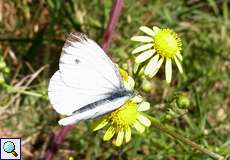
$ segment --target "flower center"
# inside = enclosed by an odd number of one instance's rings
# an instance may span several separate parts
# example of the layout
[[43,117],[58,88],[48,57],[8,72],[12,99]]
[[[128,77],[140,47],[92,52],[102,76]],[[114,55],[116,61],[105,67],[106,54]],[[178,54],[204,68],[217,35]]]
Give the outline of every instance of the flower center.
[[153,40],[154,45],[154,49],[155,47],[157,53],[158,53],[163,57],[168,58],[172,58],[176,53],[182,49],[181,47],[182,47],[181,39],[179,38],[177,34],[170,29],[160,29],[154,37],[154,42]]
[[137,109],[137,104],[131,101],[128,101],[121,107],[115,111],[110,114],[109,119],[113,125],[117,127],[118,129],[121,128],[125,128],[129,126],[133,125],[136,120],[139,113]]

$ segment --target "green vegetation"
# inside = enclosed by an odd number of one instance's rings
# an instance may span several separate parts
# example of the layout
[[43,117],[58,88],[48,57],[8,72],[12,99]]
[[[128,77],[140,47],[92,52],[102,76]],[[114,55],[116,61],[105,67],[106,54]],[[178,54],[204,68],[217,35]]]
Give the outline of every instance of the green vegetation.
[[[174,127],[182,135],[214,152],[224,156],[230,155],[230,50],[230,2],[226,0],[176,0],[172,1],[156,0],[125,0],[125,5],[108,51],[113,60],[129,72],[134,78],[136,82],[136,90],[151,103],[151,109],[148,113],[163,123]],[[56,0],[37,1],[27,0],[2,0],[0,4],[0,86],[0,137],[22,137],[23,143],[23,159],[41,159],[44,155],[45,149],[50,142],[53,131],[59,127],[57,121],[61,117],[52,109],[48,100],[47,89],[49,78],[58,68],[58,61],[65,38],[71,31],[78,31],[83,32],[96,41],[100,43],[109,18],[112,1],[88,0],[81,0],[77,1],[71,0],[66,1]],[[154,127],[150,127],[143,135],[134,131],[130,142],[119,147],[115,147],[109,142],[102,141],[103,131],[92,132],[92,121],[77,123],[64,141],[54,159],[67,159],[71,157],[88,160],[99,159],[161,160],[212,160],[208,156],[201,153],[184,144],[173,139]],[[151,27],[156,25],[162,28],[167,27],[176,31],[182,39],[183,47],[182,53],[184,74],[180,75],[174,63],[172,81],[170,85],[166,84],[163,66],[153,79],[149,79],[141,75],[133,75],[134,56],[129,53],[138,45],[130,40],[132,36],[141,34],[138,28],[143,25]]]

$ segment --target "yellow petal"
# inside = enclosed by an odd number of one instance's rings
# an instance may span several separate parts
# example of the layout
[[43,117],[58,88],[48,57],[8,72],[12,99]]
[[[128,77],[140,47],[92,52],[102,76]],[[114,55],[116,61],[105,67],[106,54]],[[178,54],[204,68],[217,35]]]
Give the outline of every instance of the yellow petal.
[[116,142],[115,140],[115,145],[118,146],[120,146],[122,144],[124,136],[124,131],[119,131],[117,137]]
[[113,136],[115,133],[115,129],[112,127],[110,127],[110,129],[109,127],[103,137],[103,140],[106,141],[110,140]]
[[159,57],[158,53],[157,55],[156,55],[152,58],[151,59],[147,65],[144,71],[144,74],[147,75],[148,75],[153,72],[153,71],[157,64]]
[[144,116],[140,114],[138,117],[138,120],[144,125],[148,127],[151,125],[151,121],[147,118]]
[[104,127],[108,124],[108,122],[106,118],[102,118],[98,119],[94,122],[93,127],[93,131],[96,131]]
[[183,59],[183,58],[180,52],[177,52],[176,55],[179,59],[181,62]]
[[148,74],[148,75],[151,79],[154,75],[155,77],[155,75],[159,70],[164,60],[163,56],[157,63],[157,64],[153,70],[152,69],[151,73]]
[[149,50],[148,50],[142,53],[135,58],[135,62],[137,63],[141,63],[145,61],[151,57],[155,52],[155,50],[151,49]]
[[135,128],[138,132],[143,133],[145,129],[145,128],[139,121],[135,121],[134,126]]
[[140,103],[138,107],[138,111],[145,111],[150,109],[150,103],[146,102],[141,102],[143,103]]
[[136,48],[132,51],[132,54],[135,54],[145,50],[150,49],[153,45],[153,43],[149,43],[142,45]]
[[129,126],[127,129],[126,127],[125,135],[125,139],[126,143],[130,141],[131,139],[131,130]]
[[145,33],[151,36],[154,36],[155,34],[153,30],[148,27],[144,26],[141,26],[139,29]]
[[171,59],[167,58],[166,61],[165,72],[166,78],[166,82],[169,83],[171,82],[172,74],[172,66]]
[[154,39],[148,36],[134,36],[130,39],[133,41],[144,42],[152,42],[153,40]]
[[153,26],[153,30],[155,34],[160,30],[157,26]]
[[123,69],[118,66],[119,72],[121,76],[124,81],[127,81],[129,76],[128,77],[128,73]]
[[183,73],[183,70],[181,64],[177,58],[176,57],[175,55],[174,59],[178,68],[180,73]]

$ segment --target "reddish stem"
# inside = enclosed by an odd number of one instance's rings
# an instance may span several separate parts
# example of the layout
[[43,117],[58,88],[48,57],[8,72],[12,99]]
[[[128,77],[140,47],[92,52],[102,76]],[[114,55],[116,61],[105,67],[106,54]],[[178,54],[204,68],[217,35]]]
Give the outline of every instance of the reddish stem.
[[110,14],[110,18],[108,23],[107,28],[104,34],[103,39],[101,46],[104,50],[105,51],[107,51],[108,48],[112,38],[112,34],[114,31],[120,15],[121,13],[122,8],[124,4],[123,0],[115,0]]
[[66,126],[62,128],[57,129],[54,134],[53,137],[53,139],[51,145],[49,146],[48,147],[45,154],[44,159],[45,160],[52,160],[54,155],[57,151],[59,147],[59,145],[63,142],[64,138],[69,131],[71,129],[75,126],[71,125],[70,126]]
[[[112,34],[114,31],[120,15],[122,7],[123,7],[123,0],[114,0],[114,2],[110,15],[110,17],[107,28],[104,34],[103,39],[101,46],[105,52],[108,48],[112,38]],[[75,126],[71,125],[70,126],[66,126],[55,131],[51,145],[47,148],[44,158],[44,160],[52,160],[55,153],[57,152],[60,145],[63,141],[65,137],[69,131],[71,129]]]

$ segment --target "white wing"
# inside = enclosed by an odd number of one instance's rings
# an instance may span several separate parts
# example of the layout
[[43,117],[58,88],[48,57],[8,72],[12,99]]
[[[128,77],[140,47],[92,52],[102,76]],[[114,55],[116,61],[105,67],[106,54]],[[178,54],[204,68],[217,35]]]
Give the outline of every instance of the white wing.
[[86,87],[92,89],[100,89],[106,91],[104,92],[109,92],[115,89],[118,89],[122,87],[121,79],[116,66],[112,62],[107,56],[103,50],[93,41],[82,34],[76,33],[72,33],[67,39],[62,51],[62,55],[61,56],[59,65],[60,71],[62,75],[63,81],[68,85],[72,87],[78,88],[83,85],[81,84],[83,83],[87,85],[83,87]]
[[[60,70],[55,73],[52,77],[49,84],[48,92],[49,98],[55,110],[59,113],[65,115],[71,115],[75,111],[87,105],[102,99],[106,98],[113,92],[120,89],[124,89],[124,87],[119,74],[117,68],[107,56],[101,48],[93,41],[87,38],[85,35],[77,33],[72,33],[67,39],[65,44],[62,50],[59,66]],[[108,110],[112,111],[112,108]]]
[[91,103],[108,97],[102,90],[86,89],[78,89],[71,87],[67,86],[62,79],[60,71],[56,71],[56,72],[52,77],[49,84],[48,93],[49,98],[54,109],[59,113],[65,115],[70,115],[75,111],[86,105]]

